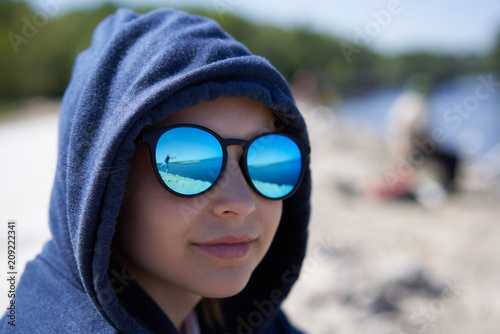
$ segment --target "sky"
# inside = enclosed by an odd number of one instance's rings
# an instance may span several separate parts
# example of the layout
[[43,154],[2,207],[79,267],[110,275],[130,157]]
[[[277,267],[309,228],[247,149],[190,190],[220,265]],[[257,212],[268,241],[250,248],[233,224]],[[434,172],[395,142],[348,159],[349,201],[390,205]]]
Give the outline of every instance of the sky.
[[[260,23],[276,25],[284,27],[301,26],[343,38],[348,43],[354,46],[370,47],[382,54],[393,54],[416,51],[429,51],[439,53],[469,55],[489,52],[494,44],[496,36],[500,31],[500,0],[352,0],[348,1],[332,0],[200,0],[113,0],[116,4],[129,7],[146,6],[200,6],[220,12],[229,12]],[[44,3],[56,2],[60,7],[60,12],[102,4],[105,0],[26,0],[37,8],[42,8]]]

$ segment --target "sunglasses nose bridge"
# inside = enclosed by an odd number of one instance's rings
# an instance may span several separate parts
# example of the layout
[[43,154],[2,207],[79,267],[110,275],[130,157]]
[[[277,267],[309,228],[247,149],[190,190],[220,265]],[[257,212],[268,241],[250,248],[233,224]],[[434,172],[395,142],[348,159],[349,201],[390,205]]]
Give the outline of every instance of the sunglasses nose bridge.
[[248,142],[246,140],[240,139],[228,138],[230,139],[225,139],[225,143],[227,147],[230,146],[240,146],[244,149],[248,146]]
[[229,146],[239,146],[242,148],[242,152],[237,161],[237,165],[235,164],[228,168],[227,164],[230,162],[228,158],[225,167],[227,168],[226,172],[235,173],[234,166],[238,166],[242,174],[248,183],[249,183],[248,175],[246,167],[244,161],[244,156],[247,149],[249,145],[248,141],[241,139],[229,138],[224,140],[225,151],[226,150],[225,154],[229,157],[229,152],[228,150]]
[[229,153],[227,150],[229,146],[239,146],[241,147],[243,151],[241,157],[238,159],[239,163],[243,171],[242,159],[243,161],[243,154],[244,156],[246,150],[248,147],[248,141],[240,139],[236,139],[230,138],[229,139],[225,139],[225,144],[226,154],[230,154]]

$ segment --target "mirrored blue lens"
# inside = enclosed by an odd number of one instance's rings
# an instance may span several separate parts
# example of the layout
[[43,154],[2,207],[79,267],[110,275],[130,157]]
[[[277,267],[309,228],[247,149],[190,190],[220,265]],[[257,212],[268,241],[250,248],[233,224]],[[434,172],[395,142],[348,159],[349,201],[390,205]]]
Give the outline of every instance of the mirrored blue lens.
[[249,175],[255,188],[265,196],[275,199],[284,197],[291,193],[298,184],[302,168],[302,163],[301,152],[297,144],[291,138],[278,134],[270,134],[259,138],[250,145],[247,155],[247,162]]
[[162,135],[158,141],[155,153],[157,167],[160,175],[163,181],[171,190],[184,195],[193,195],[198,194],[208,189],[216,180],[221,170],[223,162],[223,153],[222,148],[219,142],[214,136],[207,132],[200,129],[188,127],[179,127],[167,131]]

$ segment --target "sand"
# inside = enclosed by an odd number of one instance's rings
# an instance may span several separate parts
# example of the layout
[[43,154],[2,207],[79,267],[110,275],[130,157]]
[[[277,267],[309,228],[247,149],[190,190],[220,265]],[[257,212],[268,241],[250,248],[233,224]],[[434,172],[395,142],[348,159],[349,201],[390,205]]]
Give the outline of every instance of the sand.
[[[313,206],[308,254],[298,283],[285,303],[285,309],[291,320],[309,333],[319,334],[334,333],[445,333],[464,334],[474,333],[497,334],[500,321],[500,247],[497,240],[500,235],[500,188],[497,181],[464,183],[483,186],[468,187],[432,209],[413,201],[380,201],[365,195],[374,177],[385,171],[384,148],[377,134],[370,129],[342,123],[329,112],[307,108],[306,119],[311,130],[313,183]],[[51,186],[55,170],[57,133],[57,103],[37,101],[18,117],[0,124],[0,186],[0,237],[1,245],[0,268],[6,268],[6,241],[7,221],[14,218],[17,223],[18,259],[17,270],[19,278],[26,262],[34,257],[50,237],[47,220]],[[1,303],[7,305],[7,282],[0,279]],[[32,108],[44,111],[33,116]]]
[[333,115],[316,109],[304,108],[312,140],[313,202],[309,249],[301,279],[284,306],[293,321],[309,333],[394,333],[497,333],[500,320],[500,246],[497,240],[500,235],[500,186],[498,179],[485,182],[463,178],[459,182],[460,191],[432,209],[414,201],[380,201],[365,194],[372,181],[387,169],[384,147],[377,133],[371,129],[339,122]]

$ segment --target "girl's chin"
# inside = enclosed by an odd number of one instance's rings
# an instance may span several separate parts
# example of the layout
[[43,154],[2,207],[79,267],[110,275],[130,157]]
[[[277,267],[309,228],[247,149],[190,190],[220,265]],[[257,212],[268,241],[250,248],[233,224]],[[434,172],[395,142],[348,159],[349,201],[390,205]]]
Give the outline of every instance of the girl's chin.
[[235,276],[233,279],[205,280],[200,286],[200,290],[196,292],[202,296],[206,298],[225,298],[234,296],[241,292],[246,286],[250,277],[243,279],[237,279]]
[[244,287],[240,289],[229,290],[227,289],[222,289],[219,291],[217,291],[213,290],[208,293],[206,293],[202,294],[203,297],[208,298],[213,298],[217,299],[222,298],[228,298],[236,295],[242,291]]

